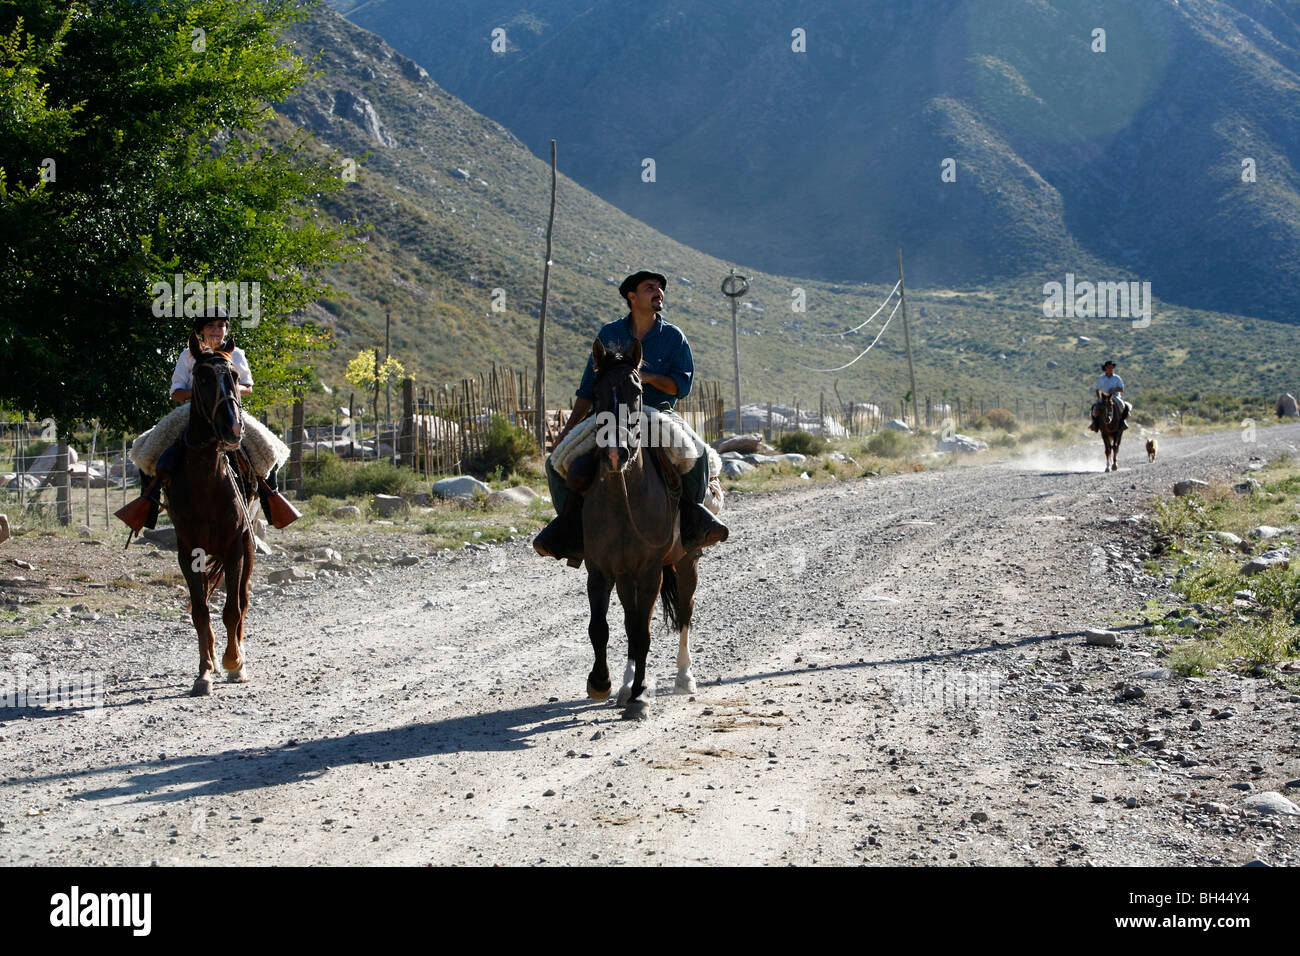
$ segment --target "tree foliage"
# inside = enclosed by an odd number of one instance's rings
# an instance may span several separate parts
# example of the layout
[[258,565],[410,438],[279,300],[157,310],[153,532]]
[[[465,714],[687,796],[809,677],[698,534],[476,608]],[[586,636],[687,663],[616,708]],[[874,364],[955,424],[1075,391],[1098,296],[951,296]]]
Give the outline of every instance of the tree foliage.
[[257,283],[261,315],[232,318],[232,332],[248,354],[255,378],[254,408],[302,384],[298,356],[325,343],[324,333],[291,322],[289,317],[329,290],[317,276],[322,267],[350,253],[352,235],[328,224],[315,200],[342,185],[337,173],[306,158],[301,132],[277,146],[267,141],[272,109],[307,77],[307,64],[278,40],[283,27],[307,14],[294,0],[92,0],[62,5],[38,0],[0,0],[0,401],[61,421],[97,418],[111,428],[141,428],[167,408],[167,381],[193,321],[152,291],[154,284],[180,281]]

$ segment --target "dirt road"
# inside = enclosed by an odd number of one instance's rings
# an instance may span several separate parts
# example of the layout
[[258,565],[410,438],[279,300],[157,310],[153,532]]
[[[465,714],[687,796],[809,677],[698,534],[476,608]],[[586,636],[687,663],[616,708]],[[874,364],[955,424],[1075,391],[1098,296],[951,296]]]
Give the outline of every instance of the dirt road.
[[[731,500],[732,539],[703,560],[694,639],[698,694],[672,696],[676,639],[657,629],[651,664],[661,690],[649,722],[622,722],[617,709],[582,696],[591,655],[586,635],[585,574],[537,557],[525,541],[258,591],[250,620],[250,685],[218,685],[209,699],[187,697],[196,662],[195,637],[182,608],[153,622],[69,621],[0,642],[0,667],[100,672],[107,687],[103,709],[0,711],[0,862],[8,864],[350,864],[817,864],[1079,864],[1300,863],[1299,819],[1235,812],[1244,790],[1277,790],[1300,774],[1300,706],[1286,688],[1224,674],[1201,680],[1158,675],[1160,639],[1123,625],[1119,648],[1085,646],[1083,630],[1131,619],[1165,584],[1142,573],[1144,529],[1127,521],[1179,478],[1239,475],[1249,459],[1300,446],[1300,425],[1261,429],[1252,445],[1236,434],[1162,440],[1162,460],[1150,466],[1131,439],[1119,473],[1100,474],[1100,442],[1045,460],[892,476]],[[1141,685],[1145,697],[1117,703],[1123,685]],[[610,668],[626,644],[616,629]]]

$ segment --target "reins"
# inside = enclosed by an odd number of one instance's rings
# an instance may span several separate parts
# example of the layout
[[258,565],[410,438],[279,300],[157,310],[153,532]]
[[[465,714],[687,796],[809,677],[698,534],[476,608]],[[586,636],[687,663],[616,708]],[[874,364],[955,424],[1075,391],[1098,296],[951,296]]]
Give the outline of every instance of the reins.
[[[199,391],[195,388],[191,400],[191,408],[198,408],[201,416],[212,430],[212,438],[199,444],[193,443],[190,437],[190,423],[182,436],[186,447],[193,449],[205,447],[209,444],[216,442],[225,445],[218,437],[215,419],[217,413],[226,402],[232,403],[236,410],[236,418],[241,427],[240,438],[242,442],[242,417],[243,407],[238,395],[238,386],[233,367],[228,364],[224,376],[231,384],[230,393],[222,396],[213,404],[210,411],[199,400]],[[234,447],[238,448],[240,443],[238,440]]]
[[[652,542],[641,533],[630,505],[630,498],[626,483],[625,470],[637,462],[641,455],[642,445],[640,430],[640,423],[638,420],[637,441],[629,456],[627,463],[616,471],[618,476],[627,520],[634,534],[641,543],[654,550],[663,550],[671,544],[675,532],[670,519],[667,536],[663,542]],[[638,394],[641,390],[640,379],[634,370],[633,375],[636,381]],[[616,415],[619,404],[616,399],[615,407]],[[642,464],[641,469],[644,476],[645,465]],[[637,418],[644,419],[644,413]],[[671,504],[671,494],[669,500]]]

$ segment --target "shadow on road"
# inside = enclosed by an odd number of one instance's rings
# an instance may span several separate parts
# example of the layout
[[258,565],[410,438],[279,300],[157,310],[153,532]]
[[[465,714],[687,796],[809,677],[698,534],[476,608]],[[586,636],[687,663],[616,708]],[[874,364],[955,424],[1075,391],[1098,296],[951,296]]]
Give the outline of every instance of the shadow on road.
[[151,802],[167,802],[248,791],[319,778],[335,767],[376,763],[390,763],[448,753],[472,751],[511,751],[529,748],[533,738],[574,728],[589,711],[607,706],[586,700],[572,700],[477,714],[395,728],[299,742],[292,745],[227,750],[216,753],[115,764],[86,770],[29,777],[10,777],[0,790],[51,781],[89,781],[107,775],[129,774],[128,779],[78,794],[84,800],[124,799]]
[[[774,678],[829,671],[855,670],[906,665],[939,663],[1048,642],[1053,642],[1085,636],[1086,630],[1042,635],[1034,635],[988,645],[957,650],[944,653],[883,660],[862,660],[846,663],[808,666],[803,668],[764,672],[723,679],[709,686],[737,685]],[[1136,623],[1107,629],[1119,633],[1144,629],[1146,624]]]

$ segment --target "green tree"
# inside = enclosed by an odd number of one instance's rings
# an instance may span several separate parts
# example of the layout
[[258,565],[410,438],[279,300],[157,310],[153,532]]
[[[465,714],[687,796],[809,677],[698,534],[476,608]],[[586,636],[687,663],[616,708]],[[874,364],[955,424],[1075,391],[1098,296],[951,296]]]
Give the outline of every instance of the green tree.
[[325,335],[288,319],[328,290],[318,271],[353,250],[352,236],[329,225],[314,201],[343,185],[339,175],[306,157],[304,133],[280,130],[270,105],[283,99],[307,77],[306,62],[278,41],[283,27],[307,14],[294,0],[103,0],[58,4],[42,0],[0,0],[0,401],[66,422],[94,417],[113,429],[144,427],[168,406],[166,385],[192,322],[178,301],[164,301],[155,285],[187,281],[248,284],[261,314],[241,313],[232,320],[232,331],[249,355],[255,378],[255,408],[303,384],[299,356],[323,344]]

